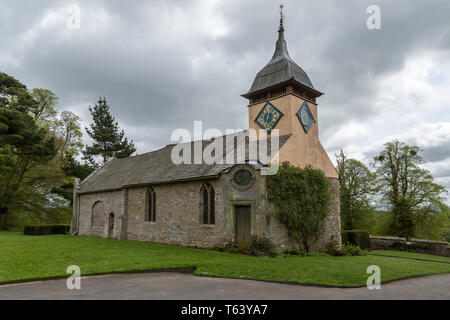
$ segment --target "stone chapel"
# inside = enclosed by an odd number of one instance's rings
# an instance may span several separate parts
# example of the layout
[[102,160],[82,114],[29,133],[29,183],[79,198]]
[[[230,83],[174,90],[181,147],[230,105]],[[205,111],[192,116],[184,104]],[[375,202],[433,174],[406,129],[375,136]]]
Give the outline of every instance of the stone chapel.
[[[81,182],[75,181],[73,215],[71,226],[71,235],[89,236],[154,242],[204,248],[210,248],[216,245],[249,246],[252,237],[269,239],[279,251],[298,246],[289,240],[287,230],[271,213],[271,205],[268,200],[267,176],[260,173],[266,165],[261,163],[247,162],[236,164],[174,164],[171,159],[172,149],[177,145],[168,145],[159,150],[127,158],[112,158]],[[293,165],[303,167],[309,164],[324,171],[331,183],[332,195],[331,211],[326,220],[325,230],[311,249],[315,251],[323,251],[330,242],[341,245],[339,190],[338,173],[319,140],[317,99],[322,95],[313,85],[305,71],[293,61],[288,52],[282,15],[275,51],[271,60],[257,75],[249,91],[241,96],[248,99],[249,129],[265,129],[270,140],[272,130],[279,129],[279,162],[289,161]],[[212,141],[201,141],[202,145],[207,146]],[[235,136],[246,135],[245,131]],[[236,151],[228,149],[225,153]]]

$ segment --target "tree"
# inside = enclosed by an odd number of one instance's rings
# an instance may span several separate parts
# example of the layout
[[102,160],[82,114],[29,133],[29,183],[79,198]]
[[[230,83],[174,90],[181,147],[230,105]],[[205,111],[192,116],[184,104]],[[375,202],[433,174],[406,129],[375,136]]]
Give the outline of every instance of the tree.
[[415,227],[414,236],[418,238],[425,239],[444,240],[448,241],[445,236],[446,231],[450,228],[450,208],[442,202],[438,207],[431,211],[423,211],[419,210],[417,217],[417,222]]
[[48,162],[55,156],[56,152],[53,137],[48,137],[46,129],[38,126],[32,115],[36,114],[39,107],[38,103],[27,90],[26,86],[21,83],[12,77],[4,73],[0,73],[0,166],[0,179],[0,229],[7,229],[8,223],[8,215],[10,203],[14,199],[24,180],[26,173],[36,165]]
[[58,97],[51,91],[46,89],[36,88],[31,90],[31,95],[36,102],[36,106],[31,112],[38,126],[43,127],[49,128],[57,122],[56,119],[57,113],[56,106],[58,102]]
[[444,200],[443,195],[445,191],[444,187],[434,183],[433,177],[429,171],[419,166],[424,163],[424,159],[420,154],[421,150],[416,146],[409,146],[397,140],[384,144],[384,150],[379,155],[375,157],[373,166],[376,168],[377,181],[384,201],[392,210],[392,217],[390,227],[390,232],[395,235],[408,238],[412,236],[419,220],[440,209],[440,206]]
[[86,163],[82,164],[77,160],[75,158],[73,155],[69,155],[64,158],[63,169],[66,174],[66,175],[79,178],[80,180],[84,180],[86,178],[94,171],[93,167]]
[[373,212],[370,203],[372,194],[376,191],[374,187],[375,177],[363,163],[357,160],[348,158],[341,149],[340,155],[336,155],[337,163],[337,169],[339,176],[340,190],[341,222],[343,230],[351,230],[365,226],[367,230],[369,226],[366,220],[370,219],[369,215]]
[[136,151],[133,141],[129,141],[124,135],[124,131],[119,129],[119,124],[112,115],[106,100],[100,98],[97,104],[93,108],[89,106],[89,110],[93,118],[93,123],[90,124],[90,129],[86,128],[87,133],[94,141],[92,146],[86,146],[83,157],[94,165],[98,165],[94,158],[96,156],[100,156],[104,162],[115,154],[117,158],[128,157]]
[[[58,98],[52,91],[44,89],[34,89],[30,92],[37,102],[38,106],[33,115],[38,125],[47,129],[47,134],[54,138],[58,153],[58,157],[47,164],[39,167],[31,171],[29,181],[31,186],[30,190],[35,190],[40,193],[43,197],[33,194],[33,191],[28,192],[28,199],[33,198],[35,205],[31,208],[27,208],[27,212],[36,212],[36,207],[38,212],[44,212],[46,217],[49,215],[47,205],[54,206],[49,202],[53,203],[58,202],[60,211],[64,212],[63,207],[65,207],[64,203],[72,205],[73,191],[73,177],[78,175],[72,175],[74,169],[68,169],[68,165],[75,165],[79,166],[81,171],[86,169],[90,173],[93,169],[88,165],[82,165],[77,162],[75,158],[83,148],[81,127],[80,126],[80,118],[72,112],[63,110],[60,114],[56,109]],[[57,214],[58,210],[53,210],[53,221],[59,221]],[[45,219],[39,213],[35,213],[33,217]],[[26,189],[24,188],[21,193],[26,195]],[[26,206],[25,200],[21,206]],[[20,211],[20,205],[16,207]]]
[[330,200],[329,182],[322,171],[309,166],[302,169],[295,166],[291,166],[288,162],[284,162],[280,167],[276,175],[270,176],[268,181],[269,191],[269,200],[272,201],[275,207],[274,213],[278,218],[287,228],[290,238],[295,241],[300,245],[308,252],[310,249],[312,241],[315,241],[323,233],[326,216],[329,214]]
[[60,115],[60,126],[58,129],[58,133],[60,137],[61,141],[60,151],[59,152],[61,163],[62,164],[65,158],[69,156],[74,156],[78,155],[81,150],[83,146],[82,139],[82,134],[80,126],[80,118],[72,112],[68,111],[63,111]]

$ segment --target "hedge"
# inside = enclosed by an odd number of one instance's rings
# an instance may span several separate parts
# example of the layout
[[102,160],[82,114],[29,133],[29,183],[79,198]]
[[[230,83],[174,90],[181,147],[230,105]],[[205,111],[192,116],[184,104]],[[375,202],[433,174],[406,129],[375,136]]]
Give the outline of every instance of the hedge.
[[47,225],[45,226],[25,226],[24,229],[24,235],[40,235],[59,234],[68,234],[70,229],[70,225]]
[[370,245],[370,240],[369,233],[365,231],[359,230],[350,230],[346,231],[342,231],[342,239],[343,243],[350,243],[358,246],[362,249],[366,249],[371,246]]

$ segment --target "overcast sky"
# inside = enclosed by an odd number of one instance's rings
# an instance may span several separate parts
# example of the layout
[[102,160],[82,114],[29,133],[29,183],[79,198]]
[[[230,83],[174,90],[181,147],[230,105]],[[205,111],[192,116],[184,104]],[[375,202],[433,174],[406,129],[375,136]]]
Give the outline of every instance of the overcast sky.
[[[0,70],[13,76],[31,88],[40,87],[52,90],[60,98],[59,109],[74,111],[86,124],[90,121],[88,109],[101,96],[105,96],[114,115],[129,138],[133,139],[140,154],[169,144],[171,132],[177,128],[193,129],[193,120],[202,120],[205,128],[234,129],[248,127],[247,101],[239,95],[248,91],[256,74],[270,59],[274,50],[279,20],[278,0],[120,1],[2,0],[0,11]],[[291,57],[307,72],[315,87],[326,94],[319,99],[320,139],[334,162],[336,153],[342,148],[350,156],[369,163],[385,142],[396,138],[424,149],[424,156],[437,181],[450,189],[450,1],[446,0],[378,0],[314,1],[285,0],[285,34]],[[381,8],[381,30],[369,30],[366,25],[368,6],[373,4]],[[66,22],[71,16],[68,9],[73,4],[81,9],[80,29],[69,29]]]

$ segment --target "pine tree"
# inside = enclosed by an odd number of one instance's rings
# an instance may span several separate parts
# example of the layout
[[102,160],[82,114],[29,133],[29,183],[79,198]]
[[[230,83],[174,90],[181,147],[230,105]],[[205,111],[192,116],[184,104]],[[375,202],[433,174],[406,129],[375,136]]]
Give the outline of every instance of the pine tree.
[[86,146],[84,153],[84,159],[88,160],[93,166],[98,166],[95,160],[95,156],[100,156],[104,162],[114,155],[118,158],[128,157],[136,151],[133,141],[129,141],[124,135],[124,130],[120,130],[118,123],[110,112],[109,107],[105,98],[100,98],[97,104],[95,104],[93,108],[89,106],[89,110],[93,118],[93,123],[90,124],[90,129],[86,128],[87,133],[94,141],[92,146]]

